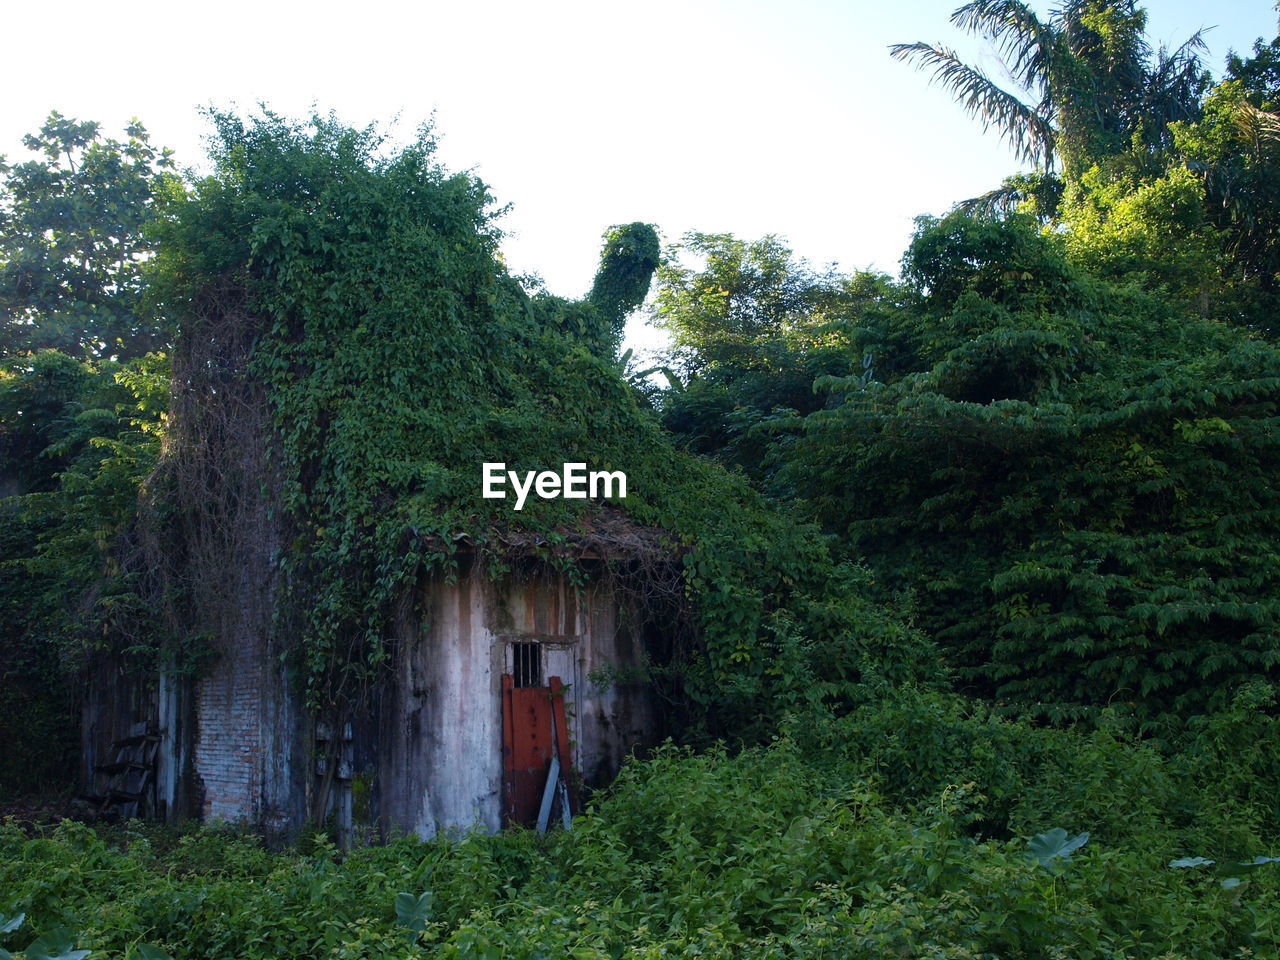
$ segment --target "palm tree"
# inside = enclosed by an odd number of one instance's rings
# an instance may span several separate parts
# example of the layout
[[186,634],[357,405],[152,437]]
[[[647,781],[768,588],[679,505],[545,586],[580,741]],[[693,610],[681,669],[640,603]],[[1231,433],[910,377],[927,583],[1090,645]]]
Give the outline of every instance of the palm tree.
[[984,72],[963,62],[951,48],[921,42],[892,45],[891,55],[929,70],[985,128],[996,127],[1020,159],[1048,173],[1059,163],[1068,181],[1099,159],[1127,150],[1136,140],[1152,152],[1168,144],[1170,121],[1195,118],[1208,80],[1197,53],[1204,47],[1200,31],[1171,53],[1162,47],[1154,55],[1145,38],[1146,14],[1131,0],[1068,0],[1042,21],[1023,0],[974,0],[954,11],[952,23],[991,42],[1002,59],[1012,89],[1000,86]]

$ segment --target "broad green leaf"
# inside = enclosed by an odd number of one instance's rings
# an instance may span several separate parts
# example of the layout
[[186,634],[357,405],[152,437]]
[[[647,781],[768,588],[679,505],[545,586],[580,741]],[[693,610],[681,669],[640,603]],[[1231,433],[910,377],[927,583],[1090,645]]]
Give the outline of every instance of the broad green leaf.
[[1073,837],[1069,837],[1066,830],[1058,827],[1037,835],[1028,842],[1029,849],[1028,854],[1046,867],[1054,860],[1066,860],[1089,840],[1089,834],[1085,831]]
[[28,960],[83,960],[91,954],[91,950],[75,949],[73,936],[64,930],[58,929],[44,934],[26,948],[25,955]]
[[395,896],[395,907],[398,924],[410,930],[419,931],[425,929],[426,924],[430,917],[433,894],[428,890],[417,896],[407,892],[401,892]]
[[1280,862],[1280,858],[1273,857],[1257,856],[1254,860],[1245,862],[1235,862],[1222,864],[1219,868],[1219,872],[1227,876],[1239,876],[1251,872],[1259,867],[1269,863]]

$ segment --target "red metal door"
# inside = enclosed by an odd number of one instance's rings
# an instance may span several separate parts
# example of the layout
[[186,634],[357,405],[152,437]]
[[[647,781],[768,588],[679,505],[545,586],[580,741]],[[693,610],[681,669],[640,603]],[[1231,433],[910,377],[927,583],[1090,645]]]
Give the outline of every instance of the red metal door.
[[[548,686],[516,687],[512,675],[504,674],[502,678],[504,788],[503,813],[505,823],[533,826],[536,822],[554,750],[558,747],[561,769],[567,781],[570,773],[570,751],[565,714],[563,685],[559,677],[550,677]],[[570,791],[570,806],[576,809],[576,800]]]

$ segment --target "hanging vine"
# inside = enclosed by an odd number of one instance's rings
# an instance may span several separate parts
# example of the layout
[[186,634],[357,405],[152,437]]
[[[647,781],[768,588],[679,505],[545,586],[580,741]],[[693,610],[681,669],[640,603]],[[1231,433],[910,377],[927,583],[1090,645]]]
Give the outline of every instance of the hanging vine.
[[[329,715],[358,703],[389,658],[385,631],[393,610],[423,571],[453,572],[455,546],[465,538],[496,572],[514,556],[536,556],[565,568],[586,555],[605,556],[635,601],[677,624],[684,610],[697,644],[676,643],[685,694],[712,710],[728,706],[754,714],[771,683],[812,684],[813,663],[778,678],[780,643],[824,660],[828,681],[856,679],[868,668],[867,650],[852,638],[869,617],[832,577],[831,562],[811,531],[765,508],[744,482],[675,449],[590,333],[617,323],[590,299],[576,303],[528,294],[501,264],[491,198],[474,176],[447,173],[436,163],[430,130],[396,151],[373,129],[353,130],[328,117],[297,124],[268,113],[250,121],[215,113],[215,174],[170,198],[153,276],[160,298],[183,323],[175,369],[175,417],[165,460],[183,534],[167,563],[193,600],[194,627],[217,635],[224,626],[213,611],[250,540],[278,552],[269,581],[276,635],[300,668],[311,709]],[[532,499],[517,513],[509,501],[481,499],[481,463],[501,461],[511,470],[542,470],[575,461],[628,475],[628,497],[615,502]],[[598,288],[615,313],[636,301],[652,268],[642,224],[610,232]],[[784,598],[804,596],[824,611],[800,628],[777,620]]]

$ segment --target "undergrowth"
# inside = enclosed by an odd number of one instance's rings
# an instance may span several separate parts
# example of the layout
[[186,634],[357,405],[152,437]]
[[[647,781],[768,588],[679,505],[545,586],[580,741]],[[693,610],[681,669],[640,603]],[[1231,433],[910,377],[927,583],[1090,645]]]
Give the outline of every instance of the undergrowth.
[[737,752],[666,747],[627,766],[611,790],[567,832],[461,836],[424,842],[409,837],[343,854],[321,836],[284,852],[268,852],[253,836],[211,826],[184,833],[133,824],[99,831],[69,821],[34,839],[11,823],[0,830],[0,914],[22,921],[0,941],[11,950],[59,932],[95,957],[254,958],[655,958],[663,956],[850,958],[1212,958],[1274,955],[1280,944],[1280,864],[1249,861],[1278,851],[1276,746],[1280,723],[1264,709],[1272,690],[1243,690],[1234,708],[1173,751],[1136,740],[1114,716],[1089,733],[1041,728],[998,717],[967,700],[909,689],[840,717],[795,714],[772,743]]

